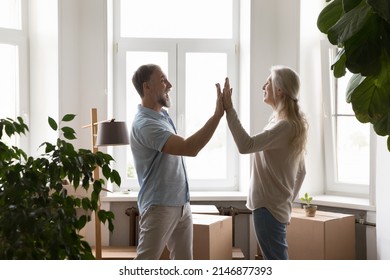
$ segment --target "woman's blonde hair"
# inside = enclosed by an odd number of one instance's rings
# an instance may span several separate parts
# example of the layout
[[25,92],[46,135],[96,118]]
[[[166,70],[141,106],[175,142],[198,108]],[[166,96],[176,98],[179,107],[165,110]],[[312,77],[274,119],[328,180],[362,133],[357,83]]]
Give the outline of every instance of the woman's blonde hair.
[[300,83],[299,75],[295,71],[290,68],[285,66],[278,65],[271,67],[271,83],[272,83],[274,98],[278,89],[282,91],[284,98],[280,98],[278,103],[274,111],[274,114],[277,118],[289,120],[292,124],[294,129],[294,135],[291,140],[292,152],[292,158],[295,159],[299,158],[306,148],[308,124],[305,115],[301,110],[298,102]]

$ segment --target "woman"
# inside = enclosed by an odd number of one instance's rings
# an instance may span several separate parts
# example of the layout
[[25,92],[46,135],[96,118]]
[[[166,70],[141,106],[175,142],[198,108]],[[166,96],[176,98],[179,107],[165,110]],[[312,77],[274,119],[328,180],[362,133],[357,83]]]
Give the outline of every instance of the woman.
[[[263,101],[272,107],[273,113],[268,124],[261,133],[254,136],[249,136],[242,126],[233,106],[231,97],[232,93],[227,77],[223,90],[223,99],[228,125],[240,153],[244,154],[253,153],[253,160],[249,193],[246,206],[253,212],[253,218],[256,234],[264,259],[288,259],[288,249],[286,235],[286,227],[290,220],[291,216],[292,203],[298,194],[306,173],[304,161],[304,154],[307,136],[307,122],[304,115],[301,111],[298,103],[299,85],[299,77],[296,72],[286,66],[272,66],[270,75],[262,88],[264,93]],[[221,91],[220,85],[216,84],[217,90]]]

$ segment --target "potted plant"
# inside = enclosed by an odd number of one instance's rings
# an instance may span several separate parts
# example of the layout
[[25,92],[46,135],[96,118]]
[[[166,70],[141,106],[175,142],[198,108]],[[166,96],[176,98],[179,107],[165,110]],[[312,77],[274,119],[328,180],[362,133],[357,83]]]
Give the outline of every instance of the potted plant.
[[347,68],[353,75],[348,84],[346,95],[346,101],[351,103],[357,119],[364,124],[370,122],[378,135],[388,137],[387,146],[390,152],[390,106],[390,12],[388,0],[325,0],[330,3],[320,12],[317,21],[317,25],[320,31],[326,34],[330,43],[338,47],[339,51],[332,67],[333,73],[336,78],[344,76]]
[[[25,134],[29,129],[19,116],[16,121],[9,119],[0,119],[0,259],[94,259],[91,248],[80,233],[96,210],[102,224],[108,222],[109,231],[113,231],[113,222],[114,216],[112,212],[98,209],[99,195],[106,180],[110,180],[119,185],[121,180],[118,172],[110,168],[110,164],[113,159],[110,155],[100,152],[95,153],[86,149],[76,150],[68,140],[72,140],[76,138],[74,129],[67,126],[60,127],[50,116],[48,121],[51,128],[60,134],[55,144],[45,142],[40,146],[44,151],[39,157],[33,158],[19,148],[6,143],[5,138]],[[90,196],[77,197],[68,193],[68,189],[64,186],[65,182],[75,189],[83,188]],[[93,179],[94,168],[101,168],[105,179]],[[69,114],[62,117],[62,122],[68,122],[74,119],[75,115]],[[82,214],[78,214],[76,209],[83,209]]]
[[314,217],[316,213],[317,209],[317,205],[315,205],[311,204],[313,198],[310,196],[309,196],[307,192],[306,192],[303,197],[300,198],[301,201],[305,203],[303,206],[304,210],[305,208],[306,216],[309,217]]

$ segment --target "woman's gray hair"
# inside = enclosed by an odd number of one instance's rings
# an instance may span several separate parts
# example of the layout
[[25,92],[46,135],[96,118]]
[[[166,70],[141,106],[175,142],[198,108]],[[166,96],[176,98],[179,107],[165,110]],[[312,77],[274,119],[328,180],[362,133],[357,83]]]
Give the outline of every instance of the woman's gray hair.
[[273,87],[282,90],[283,94],[290,98],[296,102],[298,101],[300,85],[300,79],[298,74],[292,69],[286,66],[276,65],[271,67],[270,72],[271,70],[271,78]]
[[271,67],[271,80],[274,96],[279,88],[287,98],[282,98],[276,106],[274,112],[277,117],[288,120],[293,125],[294,135],[290,143],[292,148],[291,159],[299,159],[306,147],[308,124],[305,115],[301,110],[298,101],[300,85],[300,79],[298,74],[292,69],[286,66],[277,65]]

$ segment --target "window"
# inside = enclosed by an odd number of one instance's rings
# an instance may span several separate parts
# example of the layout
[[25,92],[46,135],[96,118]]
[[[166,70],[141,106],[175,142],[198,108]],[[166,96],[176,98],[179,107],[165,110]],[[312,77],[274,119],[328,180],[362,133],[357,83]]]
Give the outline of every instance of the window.
[[[114,79],[113,110],[117,119],[126,119],[130,129],[140,98],[130,81],[135,70],[142,64],[151,63],[160,65],[173,86],[170,94],[172,103],[169,112],[177,127],[178,133],[186,138],[202,127],[214,112],[216,99],[215,82],[223,82],[226,76],[235,77],[237,61],[236,47],[237,43],[238,4],[237,0],[170,0],[166,1],[154,0],[115,0],[114,5]],[[230,152],[235,149],[225,121],[222,120],[213,137],[196,158],[186,158],[191,190],[234,190],[238,188],[238,154]],[[116,148],[113,153],[117,163],[116,169],[120,172],[122,178],[126,178],[122,184],[124,188],[138,189],[138,185],[130,147],[125,153]],[[215,14],[223,14],[223,17],[218,17],[218,23],[215,19]]]
[[[27,36],[23,24],[22,15],[26,15],[26,1],[16,0],[4,0],[0,2],[0,90],[0,118],[11,118],[15,119],[19,116],[26,117],[28,105],[27,84]],[[28,146],[24,139],[23,141],[18,136],[8,140],[10,144],[17,145],[27,150]]]
[[327,194],[332,194],[336,193],[367,197],[369,193],[370,175],[370,137],[371,129],[370,125],[360,123],[355,117],[351,104],[346,102],[345,96],[347,85],[352,74],[348,72],[343,78],[335,79],[331,68],[331,64],[337,53],[337,48],[330,46],[328,42],[323,42],[322,47],[323,77],[324,125],[325,158],[326,162]]

